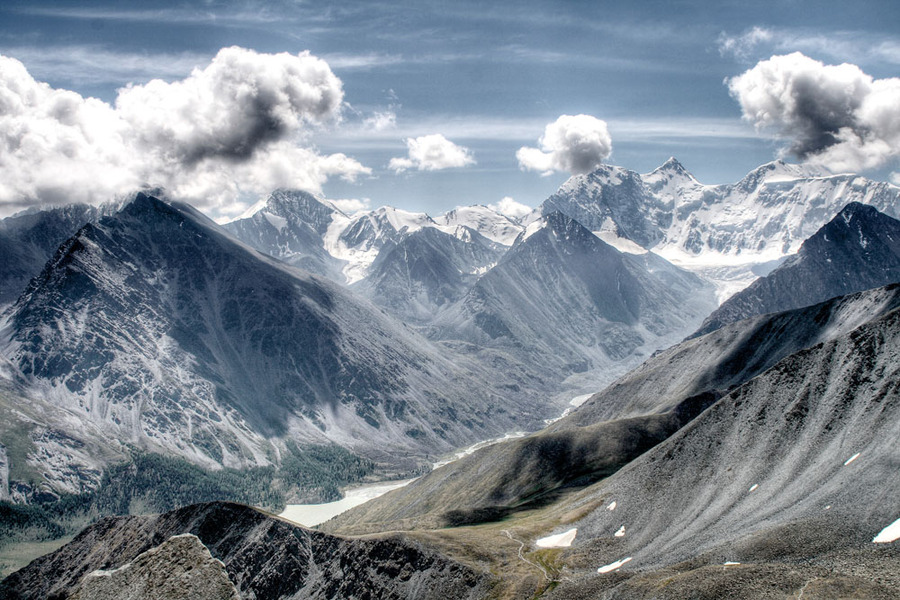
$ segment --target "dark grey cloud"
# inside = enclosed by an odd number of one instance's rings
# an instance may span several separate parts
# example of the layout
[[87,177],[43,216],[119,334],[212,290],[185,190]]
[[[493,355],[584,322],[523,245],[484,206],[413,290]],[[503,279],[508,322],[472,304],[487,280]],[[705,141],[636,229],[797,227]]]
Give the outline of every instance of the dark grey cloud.
[[787,151],[801,159],[820,163],[839,169],[861,169],[878,167],[900,154],[900,78],[875,80],[853,64],[826,65],[797,52],[764,60],[741,75],[726,81],[732,96],[740,103],[744,117],[760,129],[771,130],[788,142]]
[[158,80],[120,90],[115,107],[125,120],[134,124],[143,142],[152,147],[167,147],[168,156],[174,161],[192,164],[208,158],[220,158],[239,161],[247,160],[262,146],[285,138],[305,123],[322,121],[337,115],[343,96],[341,82],[332,72],[326,62],[308,54],[293,55],[285,53],[268,55],[237,47],[221,49],[209,66],[202,70],[194,70],[188,78],[170,83]]

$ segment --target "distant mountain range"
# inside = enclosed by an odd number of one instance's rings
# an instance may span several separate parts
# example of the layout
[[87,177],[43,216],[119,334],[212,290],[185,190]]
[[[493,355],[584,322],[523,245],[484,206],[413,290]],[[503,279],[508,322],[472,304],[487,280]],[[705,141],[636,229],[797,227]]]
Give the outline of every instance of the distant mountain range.
[[720,302],[771,269],[772,264],[797,251],[802,243],[851,201],[869,205],[894,218],[900,217],[900,188],[884,182],[876,182],[854,174],[830,174],[805,166],[776,161],[759,167],[734,184],[706,185],[699,183],[676,159],[672,158],[649,174],[641,175],[620,167],[604,166],[589,174],[572,177],[525,221],[556,211],[568,214],[612,244],[634,245],[654,252],[677,265],[702,275],[718,286]]
[[[656,169],[644,175],[619,167],[605,165],[588,174],[572,177],[527,216],[515,221],[483,206],[461,207],[436,218],[386,207],[347,216],[328,203],[301,192],[276,192],[250,216],[225,225],[233,234],[262,251],[292,263],[302,254],[314,262],[324,248],[330,268],[320,270],[344,284],[365,279],[385,241],[395,242],[424,228],[436,229],[464,240],[459,228],[469,229],[504,247],[509,247],[528,224],[557,211],[567,215],[622,252],[641,253],[649,250],[683,268],[701,275],[716,285],[720,302],[770,270],[786,257],[798,251],[800,244],[852,201],[872,206],[888,216],[900,219],[900,187],[853,174],[833,174],[807,166],[776,161],[758,167],[734,184],[705,185],[699,182],[673,157]],[[340,273],[334,272],[335,264],[342,265]]]

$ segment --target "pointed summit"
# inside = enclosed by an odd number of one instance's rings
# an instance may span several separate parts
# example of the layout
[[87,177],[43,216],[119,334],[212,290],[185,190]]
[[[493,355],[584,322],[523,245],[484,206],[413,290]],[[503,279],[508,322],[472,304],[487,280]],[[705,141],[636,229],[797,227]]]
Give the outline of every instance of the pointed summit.
[[698,183],[695,177],[674,157],[669,157],[664,163],[649,173],[641,175],[646,184],[652,185],[662,180]]
[[641,176],[644,182],[653,193],[666,202],[674,204],[685,195],[685,191],[702,186],[691,173],[687,171],[681,163],[674,157],[670,157],[661,165],[649,173]]
[[225,229],[240,240],[259,251],[316,274],[340,280],[341,263],[324,250],[324,239],[329,227],[336,218],[347,219],[345,215],[331,204],[303,191],[279,189],[275,191],[249,215],[224,225]]
[[603,165],[591,173],[570,178],[562,187],[539,207],[540,213],[546,215],[559,211],[573,218],[590,231],[615,230],[617,235],[628,239],[644,248],[650,249],[663,238],[660,219],[667,208],[647,187],[639,174],[623,168],[609,165]]

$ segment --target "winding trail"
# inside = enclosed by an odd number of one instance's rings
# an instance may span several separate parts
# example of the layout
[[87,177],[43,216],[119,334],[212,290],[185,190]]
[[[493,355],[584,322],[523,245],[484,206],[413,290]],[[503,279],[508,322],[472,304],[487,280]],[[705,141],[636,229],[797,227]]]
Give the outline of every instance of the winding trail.
[[519,543],[518,555],[521,560],[530,565],[540,570],[547,581],[551,583],[559,581],[558,579],[551,578],[547,571],[544,567],[525,558],[523,551],[525,544],[524,542],[516,538],[514,538],[508,530],[503,530],[500,532],[504,534],[512,541]]

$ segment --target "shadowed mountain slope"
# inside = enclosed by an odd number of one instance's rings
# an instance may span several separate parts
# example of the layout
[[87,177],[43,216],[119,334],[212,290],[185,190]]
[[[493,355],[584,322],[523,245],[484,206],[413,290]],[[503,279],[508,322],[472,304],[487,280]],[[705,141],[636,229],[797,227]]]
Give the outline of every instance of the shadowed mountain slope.
[[387,460],[399,451],[425,453],[444,450],[503,432],[530,417],[525,397],[500,397],[484,381],[501,384],[475,363],[452,359],[412,331],[334,283],[289,268],[238,243],[195,210],[140,194],[118,214],[86,227],[65,243],[16,304],[2,333],[4,350],[23,385],[123,441],[178,454],[202,464],[266,464],[274,459],[268,440],[288,436],[297,441],[332,441]]
[[113,210],[111,206],[100,208],[82,204],[73,204],[67,206],[17,214],[0,220],[0,307],[14,301],[23,292],[31,278],[39,274],[47,260],[52,257],[59,245],[78,231],[83,225],[96,220],[103,214],[109,214]]
[[796,255],[790,257],[770,274],[755,281],[749,287],[730,298],[708,317],[695,335],[701,335],[729,323],[760,314],[782,311],[809,305],[831,298],[900,281],[900,221],[884,214],[872,207],[857,203],[850,203],[816,233],[803,243]]
[[696,276],[675,267],[652,254],[637,255],[625,254],[602,241],[574,219],[557,212],[532,223],[495,267],[482,276],[458,306],[441,314],[434,324],[437,339],[465,339],[480,347],[506,350],[550,381],[575,375],[577,389],[596,389],[631,368],[652,352],[677,341],[679,333],[708,314],[714,304],[712,288]]

